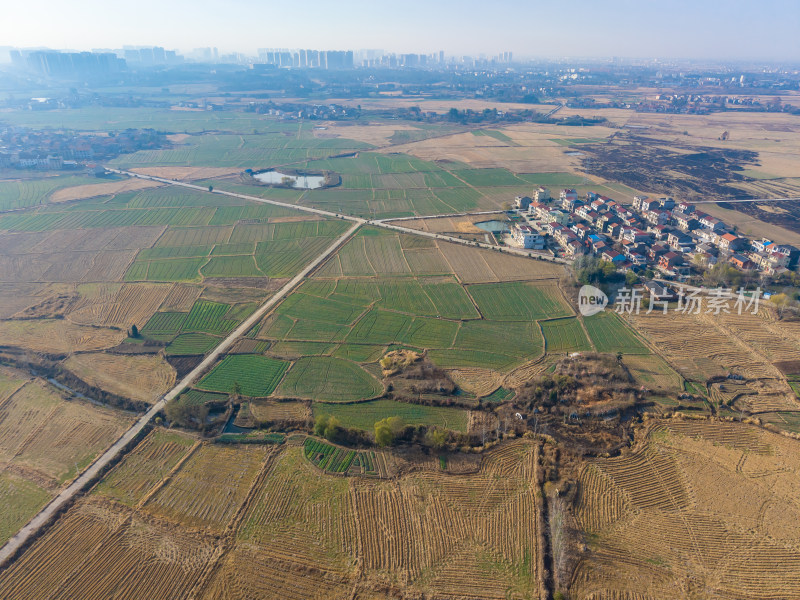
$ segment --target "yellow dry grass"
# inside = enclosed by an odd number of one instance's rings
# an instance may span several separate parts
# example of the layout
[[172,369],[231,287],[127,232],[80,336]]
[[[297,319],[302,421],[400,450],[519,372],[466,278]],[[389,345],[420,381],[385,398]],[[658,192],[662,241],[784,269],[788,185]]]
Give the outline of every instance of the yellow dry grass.
[[176,377],[175,370],[159,355],[121,355],[106,353],[83,353],[71,356],[64,362],[64,366],[89,384],[125,397],[150,403],[154,402],[174,385]]
[[104,183],[80,185],[57,190],[50,195],[50,202],[63,202],[89,198],[157,187],[159,187],[163,184],[147,180],[126,178],[122,180]]

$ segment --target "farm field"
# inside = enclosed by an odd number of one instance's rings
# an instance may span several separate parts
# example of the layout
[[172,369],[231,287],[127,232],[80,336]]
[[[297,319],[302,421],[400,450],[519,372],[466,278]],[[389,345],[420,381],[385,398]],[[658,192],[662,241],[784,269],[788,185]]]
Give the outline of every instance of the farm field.
[[239,384],[243,395],[254,397],[267,397],[274,391],[290,364],[286,362],[259,355],[228,355],[209,372],[197,385],[201,389],[226,393],[231,393],[235,384]]
[[[67,357],[62,365],[88,384],[130,399],[152,402],[175,382],[174,369],[154,354],[165,344],[167,356],[205,354],[272,293],[345,230],[345,223],[314,218],[298,220],[286,209],[174,188],[130,185],[137,180],[115,179],[104,182],[75,176],[16,182],[12,192],[8,182],[0,182],[15,212],[0,212],[0,344]],[[134,324],[142,334],[141,340],[126,337]],[[57,204],[44,197],[52,191],[59,194]],[[121,345],[121,353],[108,351]],[[30,200],[39,193],[41,202]]]
[[[413,598],[465,600],[551,598],[558,587],[572,600],[635,600],[678,597],[734,599],[800,597],[798,441],[773,431],[800,433],[799,382],[792,365],[800,360],[800,327],[765,310],[756,315],[576,315],[566,266],[364,225],[179,397],[202,416],[203,433],[183,431],[168,410],[158,415],[131,448],[0,573],[0,598],[348,599]],[[101,391],[152,404],[220,341],[347,229],[348,221],[138,179],[25,175],[0,182],[0,352],[49,362]],[[248,112],[99,108],[95,110],[5,111],[9,123],[103,131],[131,126],[169,130],[172,146],[118,157],[113,165],[202,185],[372,219],[411,217],[402,226],[484,240],[475,223],[501,215],[437,216],[499,208],[541,185],[607,193],[625,203],[641,190],[593,174],[576,154],[634,134],[662,141],[689,138],[722,149],[720,115],[656,115],[598,108],[614,125],[576,128],[547,123],[471,126],[378,118],[306,122]],[[134,414],[73,397],[27,371],[0,366],[0,545],[133,424]],[[757,142],[762,163],[742,185],[754,194],[795,194],[793,135],[778,115],[729,113],[735,153]],[[588,358],[623,373],[625,394],[642,409],[630,422],[617,419],[614,396],[603,414],[565,406],[575,380],[562,374],[564,355],[596,352],[612,356]],[[334,172],[334,186],[311,190],[258,186],[242,170],[274,168]],[[405,430],[420,443],[369,446],[376,422],[389,417],[448,431]],[[776,215],[762,207],[752,215],[711,207],[744,229],[772,235],[789,231],[756,219]],[[344,447],[309,435],[315,418],[333,417],[357,443]],[[652,410],[705,411],[758,424],[652,417]],[[363,105],[450,106],[451,100],[366,98]],[[382,373],[381,358],[394,350],[412,350],[406,371]],[[565,518],[570,556],[566,568],[560,561],[556,517]],[[452,101],[452,106],[491,108],[489,101]],[[564,104],[559,116],[587,115]]]
[[107,353],[82,353],[71,356],[65,361],[64,366],[83,380],[92,385],[124,397],[149,403],[153,403],[175,384],[176,376],[174,369],[160,356],[149,355],[119,355]]
[[[796,398],[790,387],[772,361],[779,357],[772,348],[764,352],[764,332],[753,326],[755,322],[761,324],[760,317],[733,314],[726,317],[710,315],[654,314],[640,314],[627,317],[633,326],[656,346],[664,357],[685,380],[704,384],[711,377],[732,374],[743,377],[744,393],[735,397],[724,395],[716,399],[736,410],[744,409],[753,412],[767,412],[797,410],[798,406]],[[792,356],[796,334],[790,323],[775,335],[777,347],[786,347]],[[764,330],[769,331],[778,327],[764,321]]]
[[540,322],[545,340],[547,353],[568,353],[586,351],[592,350],[592,347],[581,324],[581,320],[576,317],[544,321]]
[[1,389],[0,396],[0,491],[8,500],[0,511],[3,535],[7,536],[16,532],[14,525],[20,526],[48,501],[51,496],[72,479],[119,436],[133,421],[132,415],[73,398],[66,400],[58,389],[41,379],[28,377],[21,371],[6,368],[0,376]]
[[[590,549],[581,560],[572,581],[571,598],[616,597],[669,597],[677,590],[688,593],[687,584],[703,597],[740,598],[792,597],[797,595],[800,567],[793,549],[797,538],[797,489],[790,482],[798,471],[796,441],[744,424],[673,420],[650,428],[649,436],[630,453],[617,458],[593,460],[582,469],[579,484],[581,491],[576,506],[576,519],[590,540]],[[697,574],[690,585],[684,577],[687,570]],[[781,565],[781,569],[770,569],[767,565]]]
[[369,373],[350,361],[332,357],[312,357],[302,358],[294,362],[276,391],[277,396],[312,399],[323,398],[329,401],[349,401],[370,398],[383,393],[383,386]]

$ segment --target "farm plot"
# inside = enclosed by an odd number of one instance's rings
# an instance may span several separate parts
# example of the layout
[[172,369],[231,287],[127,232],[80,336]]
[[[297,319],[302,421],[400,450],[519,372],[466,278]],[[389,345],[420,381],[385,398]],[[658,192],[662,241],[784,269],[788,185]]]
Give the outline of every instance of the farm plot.
[[0,471],[0,520],[0,544],[3,544],[13,535],[41,509],[52,497],[51,493],[36,483],[13,474],[13,473]]
[[557,286],[551,285],[536,285],[528,283],[515,283],[506,283],[478,285],[469,286],[468,291],[474,299],[482,315],[488,320],[503,321],[528,321],[545,318],[554,318],[568,316],[573,313],[564,300]]
[[125,281],[184,282],[200,281],[200,268],[207,262],[207,258],[177,258],[175,259],[164,259],[144,261],[138,260],[131,264],[124,277]]
[[[756,350],[748,346],[746,337],[739,337],[707,315],[687,315],[671,312],[667,314],[633,315],[628,317],[636,329],[650,339],[687,380],[704,381],[715,375],[725,375],[732,372],[748,378],[759,379],[766,384],[770,382],[775,391],[786,394],[787,390],[778,383],[780,375],[776,368]],[[785,409],[794,403],[783,402]]]
[[61,354],[84,351],[96,351],[106,349],[118,345],[126,336],[125,331],[101,327],[92,327],[74,324],[62,319],[38,319],[21,321],[0,321],[0,341],[5,344],[23,347],[34,351]]
[[591,344],[587,338],[580,321],[575,317],[540,322],[544,335],[546,352],[551,353],[589,351],[593,350]]
[[281,382],[275,393],[279,396],[310,399],[330,402],[359,400],[373,397],[383,392],[383,387],[373,376],[353,362],[339,358],[320,356],[309,356],[296,361]]
[[653,390],[679,392],[683,389],[683,379],[658,355],[625,355],[623,361],[636,381],[642,385]]
[[58,597],[95,599],[115,597],[133,600],[152,598],[173,598],[186,597],[203,572],[218,554],[214,539],[201,533],[182,532],[169,523],[138,515],[119,505],[111,505],[98,499],[91,499],[79,503],[64,517],[10,570],[0,578],[0,595],[21,600]]
[[204,354],[213,348],[220,342],[220,338],[201,333],[188,333],[179,335],[169,343],[165,350],[167,355],[200,355]]
[[150,284],[124,284],[112,295],[113,287],[107,284],[84,284],[78,287],[82,297],[69,314],[70,321],[85,324],[98,324],[128,328],[134,323],[141,327],[165,301],[172,292],[172,285]]
[[588,334],[598,352],[632,354],[648,354],[649,350],[637,337],[633,331],[612,312],[607,311],[583,319]]
[[230,305],[212,301],[198,300],[192,307],[182,327],[182,331],[187,332],[199,332],[222,335],[227,334],[235,328],[239,321],[234,318],[228,318],[228,314],[231,308]]
[[259,355],[228,355],[213,368],[196,386],[201,389],[226,393],[230,393],[237,382],[241,388],[241,394],[252,397],[265,397],[271,395],[291,363]]
[[[797,477],[796,441],[746,425],[730,423],[688,423],[684,434],[682,422],[676,422],[677,428],[655,426],[644,448],[624,457],[595,460],[580,473],[579,484],[581,490],[576,513],[581,527],[591,535],[591,552],[581,561],[572,580],[571,597],[670,597],[685,584],[686,572],[701,574],[695,583],[703,594],[723,598],[795,597],[800,593],[800,562],[788,540],[797,540],[797,488],[788,482]],[[719,427],[725,438],[706,437]],[[769,564],[781,564],[781,569],[770,569]]]
[[63,364],[66,368],[88,384],[124,397],[149,403],[153,403],[175,384],[176,376],[175,370],[160,356],[132,355],[123,355],[107,353],[83,353],[71,355]]
[[223,445],[203,445],[183,464],[177,474],[143,505],[146,511],[189,527],[206,528],[219,532],[223,530],[243,502],[250,488],[273,449],[265,446],[249,445],[234,448]]
[[94,488],[93,492],[111,498],[128,506],[134,507],[188,454],[195,443],[194,438],[175,432],[167,431],[159,428],[154,430],[143,440]]
[[397,416],[401,417],[405,423],[413,425],[420,424],[433,425],[463,432],[467,431],[468,411],[461,408],[428,406],[400,402],[393,400],[380,399],[352,404],[332,404],[314,403],[312,407],[315,418],[324,415],[335,417],[345,426],[371,431],[376,422],[388,417]]
[[249,412],[257,422],[292,421],[305,421],[309,419],[311,415],[308,405],[302,402],[285,401],[253,400],[248,403]]
[[239,256],[213,256],[200,270],[201,274],[206,278],[213,277],[265,277],[264,273],[257,268],[254,256],[247,255],[241,255]]
[[131,422],[131,417],[118,411],[108,409],[75,399],[66,403],[52,387],[38,379],[27,383],[0,406],[0,458],[36,472],[42,479],[56,485],[72,479],[78,471],[88,465],[95,455],[112,443]]

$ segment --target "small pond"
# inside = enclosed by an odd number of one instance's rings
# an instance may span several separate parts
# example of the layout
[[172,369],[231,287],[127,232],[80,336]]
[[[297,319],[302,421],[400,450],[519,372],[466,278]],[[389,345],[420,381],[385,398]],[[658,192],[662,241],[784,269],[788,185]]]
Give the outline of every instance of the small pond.
[[485,231],[493,233],[501,233],[505,232],[509,230],[509,225],[508,221],[491,220],[487,221],[475,223],[475,226]]
[[252,176],[259,181],[270,184],[283,184],[285,179],[289,179],[293,181],[292,187],[300,189],[318,189],[324,184],[325,176],[301,175],[289,175],[276,171],[267,171],[255,174]]

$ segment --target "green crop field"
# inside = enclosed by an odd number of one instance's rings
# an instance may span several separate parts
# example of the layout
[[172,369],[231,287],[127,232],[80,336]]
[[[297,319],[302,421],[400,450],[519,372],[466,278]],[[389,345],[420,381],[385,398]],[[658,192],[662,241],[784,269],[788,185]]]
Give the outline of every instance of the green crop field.
[[178,334],[181,330],[189,313],[179,312],[158,312],[154,314],[142,328],[142,334],[152,334],[161,335]]
[[13,535],[42,508],[51,498],[51,494],[46,490],[33,482],[8,472],[1,472],[0,477],[0,501],[2,505],[0,512],[0,544],[3,544]]
[[548,353],[591,351],[592,347],[586,336],[579,320],[575,317],[572,317],[550,321],[545,321],[541,322],[542,328],[546,342],[546,349]]
[[205,277],[263,277],[264,275],[257,267],[253,256],[241,255],[243,256],[213,256],[200,270],[201,274]]
[[276,392],[278,396],[292,397],[334,402],[359,400],[373,397],[383,392],[383,386],[371,375],[355,363],[339,358],[320,356],[308,356],[295,362],[282,381]]
[[188,333],[177,336],[165,349],[167,355],[197,355],[204,354],[216,346],[220,341],[220,339],[203,333]]
[[208,392],[196,389],[190,389],[181,394],[181,398],[186,400],[189,404],[202,405],[209,403],[218,403],[227,401],[229,392],[225,393],[220,393]]
[[276,312],[279,314],[298,319],[308,318],[312,320],[341,325],[348,325],[354,322],[364,310],[364,304],[348,303],[337,300],[312,296],[299,292],[292,295],[284,301]]
[[203,390],[231,393],[235,382],[239,384],[243,395],[254,397],[262,397],[269,396],[274,391],[290,364],[290,363],[260,355],[228,355],[209,372],[196,386]]
[[527,283],[512,282],[512,283],[481,284],[468,286],[468,289],[485,319],[501,321],[527,321],[545,318],[554,318],[573,314],[572,310],[566,304],[558,289],[555,285],[538,285]]
[[55,177],[24,179],[13,181],[0,181],[0,211],[32,207],[47,203],[49,195],[56,190],[72,186],[98,183],[96,179],[79,176],[59,176]]
[[351,404],[330,404],[314,403],[312,407],[314,418],[324,415],[335,417],[345,426],[370,431],[374,428],[374,424],[378,421],[388,417],[397,416],[401,417],[405,423],[414,425],[419,424],[433,425],[463,432],[467,431],[468,417],[468,411],[461,408],[426,406],[382,399]]
[[333,356],[350,360],[355,362],[364,363],[377,361],[385,352],[385,346],[378,345],[358,344],[343,344],[333,351]]
[[413,318],[408,316],[381,310],[373,309],[358,321],[348,337],[348,342],[375,344],[388,344],[402,341],[404,336],[410,328]]
[[598,352],[607,352],[612,353],[621,352],[625,354],[648,354],[649,350],[636,336],[632,330],[613,312],[603,312],[583,319],[587,331]]
[[515,186],[525,185],[527,183],[509,171],[505,169],[467,169],[463,170],[455,170],[451,173],[471,186],[482,187]]
[[324,356],[331,355],[333,351],[337,348],[337,344],[324,342],[310,341],[276,341],[269,348],[269,354],[281,358],[288,358],[308,356]]
[[227,314],[230,309],[230,305],[221,303],[201,300],[195,302],[190,311],[183,326],[183,331],[188,332],[202,332],[221,335],[229,332],[235,328],[238,323],[236,319],[227,318]]
[[507,370],[515,364],[520,362],[520,358],[510,354],[502,354],[498,352],[484,351],[456,348],[452,349],[436,349],[428,351],[428,357],[438,366],[443,368],[476,367],[501,370]]
[[199,269],[206,262],[207,258],[181,258],[177,259],[166,259],[146,261],[136,260],[126,272],[124,277],[124,281],[143,281],[166,282],[194,281],[200,279]]
[[212,246],[207,245],[205,246],[183,246],[146,248],[141,250],[137,255],[137,260],[142,261],[146,260],[201,257],[207,257],[212,250]]

